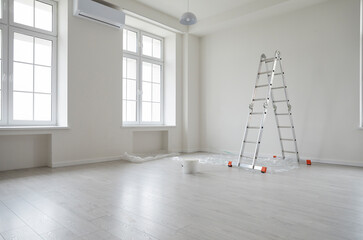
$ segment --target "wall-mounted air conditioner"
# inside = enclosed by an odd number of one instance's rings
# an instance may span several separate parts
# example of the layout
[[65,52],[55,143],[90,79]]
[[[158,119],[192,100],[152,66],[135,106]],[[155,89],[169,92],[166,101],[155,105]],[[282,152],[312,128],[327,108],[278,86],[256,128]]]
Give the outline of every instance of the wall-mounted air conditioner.
[[118,28],[122,28],[125,23],[125,14],[121,11],[102,4],[91,0],[74,0],[74,15],[80,17],[95,21],[114,27]]

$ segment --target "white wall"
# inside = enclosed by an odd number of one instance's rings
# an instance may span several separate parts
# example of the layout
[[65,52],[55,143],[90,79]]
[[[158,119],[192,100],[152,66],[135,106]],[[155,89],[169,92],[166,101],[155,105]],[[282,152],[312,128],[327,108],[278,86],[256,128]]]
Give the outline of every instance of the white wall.
[[[302,158],[338,163],[363,165],[363,131],[358,129],[359,115],[359,0],[335,0],[284,15],[204,36],[200,41],[201,75],[201,85],[200,89],[201,99],[201,146],[203,150],[238,152],[240,145],[258,65],[259,58],[262,52],[271,57],[276,49],[281,50],[285,70],[297,135],[298,144]],[[263,139],[261,153],[279,155],[279,148],[274,118],[268,117]]]
[[45,166],[49,163],[51,152],[51,136],[48,134],[42,134],[40,135],[31,135],[21,136],[23,135],[0,136],[0,170],[10,170],[22,168],[29,168],[36,167]]
[[[72,0],[64,1],[59,1],[60,35],[59,56],[60,64],[58,77],[62,84],[57,87],[68,88],[67,94],[62,94],[60,100],[64,103],[61,107],[62,114],[66,113],[61,120],[61,124],[65,124],[68,117],[69,129],[58,130],[46,129],[41,130],[37,129],[29,130],[20,129],[16,130],[0,130],[0,170],[41,166],[62,166],[101,161],[118,160],[124,152],[150,150],[154,147],[176,152],[182,151],[182,64],[182,36],[176,33],[175,42],[177,58],[175,62],[176,82],[176,127],[151,127],[145,128],[146,136],[150,130],[157,136],[161,135],[152,144],[135,147],[134,136],[144,131],[139,128],[121,127],[122,121],[121,115],[122,111],[121,97],[122,89],[122,31],[101,24],[78,18],[73,16],[73,7]],[[153,14],[152,10],[142,7],[140,13],[147,10],[147,14]],[[158,16],[166,20],[170,17]],[[13,151],[20,147],[22,151]],[[130,4],[136,9],[137,4]]]
[[200,147],[199,130],[199,113],[200,115],[199,106],[199,88],[200,80],[199,71],[200,67],[199,50],[199,37],[194,36],[186,33],[183,37],[183,106],[183,152],[194,152],[199,151]]
[[[72,13],[72,5],[69,6],[68,29],[68,110],[70,130],[53,133],[52,138],[52,166],[58,166],[75,162],[96,161],[104,159],[117,159],[125,152],[132,152],[134,148],[133,139],[135,128],[129,128],[121,127],[122,119],[121,99],[122,61],[122,31],[97,23],[74,17]],[[168,151],[181,151],[181,131],[179,126],[162,129],[168,131]],[[177,112],[177,123],[181,118],[181,111]],[[178,98],[176,105],[180,108],[181,102]],[[181,78],[177,78],[177,85],[180,85]],[[177,95],[181,96],[181,90],[177,90]],[[176,42],[181,49],[181,41]]]

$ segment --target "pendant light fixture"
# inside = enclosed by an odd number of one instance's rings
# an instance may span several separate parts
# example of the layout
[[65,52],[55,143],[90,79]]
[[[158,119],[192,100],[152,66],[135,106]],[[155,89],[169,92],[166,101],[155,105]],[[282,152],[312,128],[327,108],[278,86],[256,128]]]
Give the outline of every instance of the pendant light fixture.
[[197,21],[197,19],[194,13],[190,12],[189,11],[189,0],[187,0],[187,12],[184,13],[181,17],[179,22],[184,25],[192,25],[196,23]]

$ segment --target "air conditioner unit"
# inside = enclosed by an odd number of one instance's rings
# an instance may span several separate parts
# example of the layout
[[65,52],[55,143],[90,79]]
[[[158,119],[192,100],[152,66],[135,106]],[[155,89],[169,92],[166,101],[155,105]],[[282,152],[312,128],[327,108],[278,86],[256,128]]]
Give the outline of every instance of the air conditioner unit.
[[121,11],[102,4],[91,0],[74,0],[74,16],[80,17],[99,22],[110,26],[118,28],[122,28],[125,23],[125,14]]

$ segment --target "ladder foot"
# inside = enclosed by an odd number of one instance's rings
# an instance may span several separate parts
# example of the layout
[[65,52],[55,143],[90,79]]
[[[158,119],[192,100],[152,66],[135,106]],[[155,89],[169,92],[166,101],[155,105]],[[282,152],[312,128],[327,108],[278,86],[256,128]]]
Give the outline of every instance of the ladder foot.
[[266,173],[267,169],[267,167],[262,167],[261,169],[261,173]]
[[309,165],[311,165],[311,160],[306,160],[306,164]]

